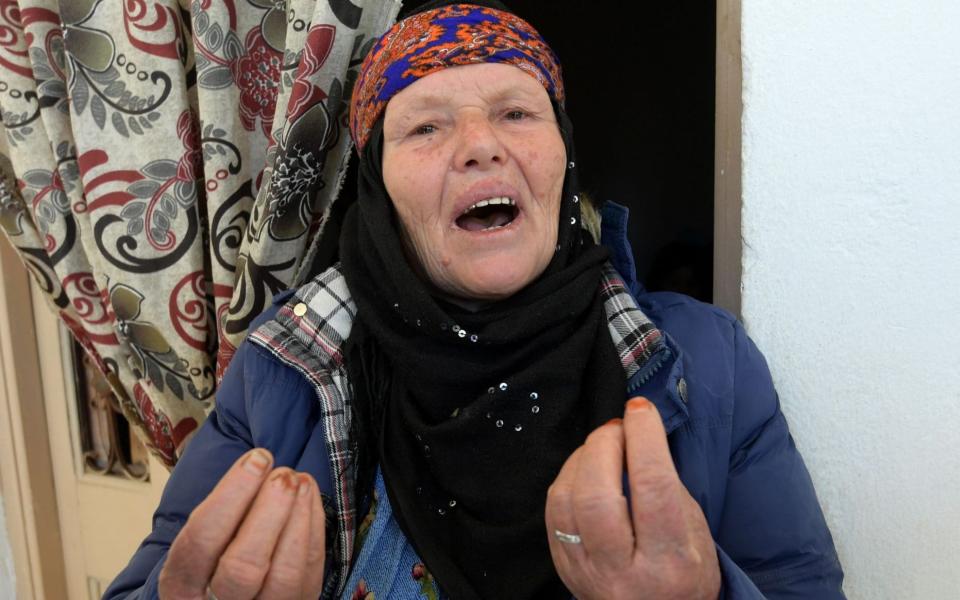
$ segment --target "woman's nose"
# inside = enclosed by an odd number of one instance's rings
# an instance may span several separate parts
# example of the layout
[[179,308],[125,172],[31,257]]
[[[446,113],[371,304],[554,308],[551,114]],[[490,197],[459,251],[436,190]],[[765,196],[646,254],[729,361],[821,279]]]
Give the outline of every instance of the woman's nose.
[[496,164],[502,164],[505,160],[506,154],[505,149],[493,126],[485,116],[476,115],[464,119],[458,126],[459,138],[455,158],[457,169],[469,169],[473,168],[486,169]]

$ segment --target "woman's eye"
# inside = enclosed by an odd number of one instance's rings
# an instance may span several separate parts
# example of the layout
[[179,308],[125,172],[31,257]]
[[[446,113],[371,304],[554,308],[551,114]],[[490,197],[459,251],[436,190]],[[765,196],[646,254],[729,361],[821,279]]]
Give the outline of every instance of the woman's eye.
[[526,111],[515,109],[507,112],[505,117],[509,120],[520,120],[524,119],[527,115]]
[[413,135],[427,135],[432,133],[436,131],[436,127],[431,124],[426,124],[416,127],[413,131]]

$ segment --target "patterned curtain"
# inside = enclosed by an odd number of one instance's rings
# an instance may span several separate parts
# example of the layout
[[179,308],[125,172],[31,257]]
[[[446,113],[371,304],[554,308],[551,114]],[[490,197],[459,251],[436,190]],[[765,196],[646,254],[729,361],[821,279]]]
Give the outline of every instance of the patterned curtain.
[[210,411],[217,383],[253,318],[267,306],[272,295],[301,281],[341,185],[351,149],[346,119],[351,87],[364,53],[397,16],[400,0],[75,0],[0,0],[0,115],[6,135],[0,137],[0,225],[60,317],[112,384],[124,414],[154,453],[167,465],[173,465],[187,440]]

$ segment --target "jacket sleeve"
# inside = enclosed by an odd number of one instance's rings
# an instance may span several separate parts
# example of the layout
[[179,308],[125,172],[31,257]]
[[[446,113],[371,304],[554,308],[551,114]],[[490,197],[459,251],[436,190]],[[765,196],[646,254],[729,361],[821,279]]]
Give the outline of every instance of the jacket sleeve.
[[251,437],[245,414],[245,385],[243,368],[246,356],[250,349],[248,344],[242,344],[226,372],[217,393],[216,406],[189,443],[166,484],[160,503],[153,517],[153,530],[144,540],[126,567],[113,582],[103,596],[104,600],[157,598],[157,579],[171,544],[195,506],[207,496],[222,476],[241,455],[252,447]]
[[781,599],[842,600],[842,570],[809,474],[789,431],[764,358],[739,323],[735,321],[735,340],[733,440],[723,512],[716,538],[723,582],[722,599],[733,600],[762,598]]
[[[316,421],[315,393],[308,382],[292,369],[271,358],[265,351],[245,341],[240,345],[218,388],[215,407],[188,445],[172,473],[153,517],[153,530],[143,541],[127,566],[112,583],[103,596],[108,600],[126,598],[148,599],[157,597],[156,584],[169,548],[193,509],[203,500],[240,456],[255,446],[267,448],[273,453],[276,466],[293,466],[299,459]],[[328,475],[325,468],[316,468],[314,474],[324,491]],[[253,327],[272,317],[279,305],[275,305],[254,321]],[[319,464],[327,465],[319,454]]]

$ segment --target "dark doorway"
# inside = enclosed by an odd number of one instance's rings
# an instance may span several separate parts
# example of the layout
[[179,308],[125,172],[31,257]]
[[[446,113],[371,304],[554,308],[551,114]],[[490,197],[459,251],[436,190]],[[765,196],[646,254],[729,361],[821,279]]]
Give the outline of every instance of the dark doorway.
[[664,3],[592,1],[547,2],[532,0],[512,0],[506,4],[536,27],[561,58],[568,94],[567,109],[574,123],[578,156],[585,191],[597,201],[612,200],[631,208],[630,236],[640,277],[650,290],[669,289],[686,293],[708,302],[712,300],[716,11],[715,2],[679,0]]

